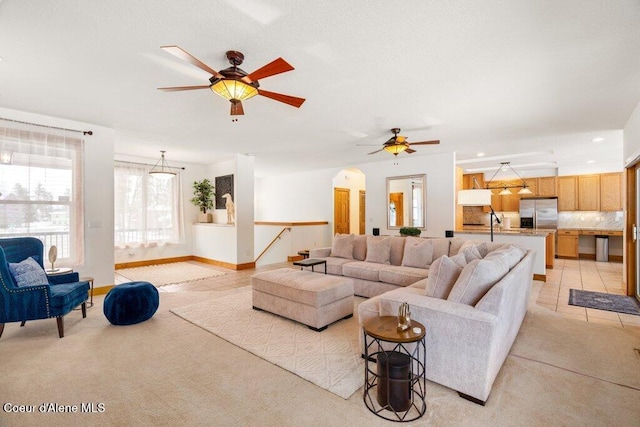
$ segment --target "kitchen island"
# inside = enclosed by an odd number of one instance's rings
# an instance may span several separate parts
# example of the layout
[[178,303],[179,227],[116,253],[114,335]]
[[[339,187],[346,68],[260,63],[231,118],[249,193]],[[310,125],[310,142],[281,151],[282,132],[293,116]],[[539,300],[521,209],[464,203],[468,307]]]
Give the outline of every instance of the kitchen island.
[[[516,244],[523,248],[535,251],[536,255],[534,260],[533,267],[534,279],[539,280],[546,281],[546,268],[553,268],[553,261],[555,257],[555,236],[556,230],[542,229],[523,229],[519,228],[501,229],[494,225],[494,242],[498,242],[508,244]],[[455,232],[455,236],[478,241],[490,241],[490,227],[486,226],[466,226],[462,229]]]

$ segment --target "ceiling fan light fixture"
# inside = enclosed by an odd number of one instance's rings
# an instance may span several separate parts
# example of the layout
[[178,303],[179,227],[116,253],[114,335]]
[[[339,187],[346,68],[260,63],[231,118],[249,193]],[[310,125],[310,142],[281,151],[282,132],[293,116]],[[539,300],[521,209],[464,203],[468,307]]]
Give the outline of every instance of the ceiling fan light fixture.
[[167,180],[173,178],[177,173],[171,168],[167,165],[165,158],[165,151],[161,149],[161,157],[158,161],[152,168],[149,172],[149,175],[155,178],[158,178],[163,180]]
[[396,155],[404,151],[408,148],[406,144],[392,144],[384,147],[383,149],[388,152],[393,154]]
[[231,101],[232,100],[242,101],[253,97],[258,94],[257,89],[253,86],[245,83],[239,80],[231,79],[221,79],[211,85],[211,90],[223,98]]

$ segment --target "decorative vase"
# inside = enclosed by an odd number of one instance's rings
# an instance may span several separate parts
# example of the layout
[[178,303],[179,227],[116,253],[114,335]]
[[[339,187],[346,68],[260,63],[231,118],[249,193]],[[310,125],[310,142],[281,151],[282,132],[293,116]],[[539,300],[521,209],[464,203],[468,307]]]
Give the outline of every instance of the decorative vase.
[[198,216],[198,221],[201,223],[212,223],[213,221],[212,214],[210,213],[204,213],[200,212]]

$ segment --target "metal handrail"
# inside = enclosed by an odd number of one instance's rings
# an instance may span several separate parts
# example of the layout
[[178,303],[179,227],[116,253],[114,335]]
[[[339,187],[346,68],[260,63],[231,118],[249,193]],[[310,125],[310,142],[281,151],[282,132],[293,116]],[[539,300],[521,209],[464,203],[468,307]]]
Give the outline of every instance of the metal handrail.
[[281,230],[260,254],[255,260],[254,262],[257,262],[277,240],[279,240],[282,234],[286,231],[291,231],[291,227],[286,227]]

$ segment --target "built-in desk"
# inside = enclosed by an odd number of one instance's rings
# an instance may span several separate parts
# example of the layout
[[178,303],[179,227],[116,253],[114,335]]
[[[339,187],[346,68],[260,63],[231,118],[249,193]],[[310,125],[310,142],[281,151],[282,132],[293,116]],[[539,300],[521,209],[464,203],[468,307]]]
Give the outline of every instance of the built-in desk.
[[596,236],[605,236],[609,237],[609,261],[616,262],[622,262],[622,244],[623,230],[600,229],[594,228],[563,228],[558,230],[557,252],[558,258],[577,259],[595,259],[596,245],[595,240]]

